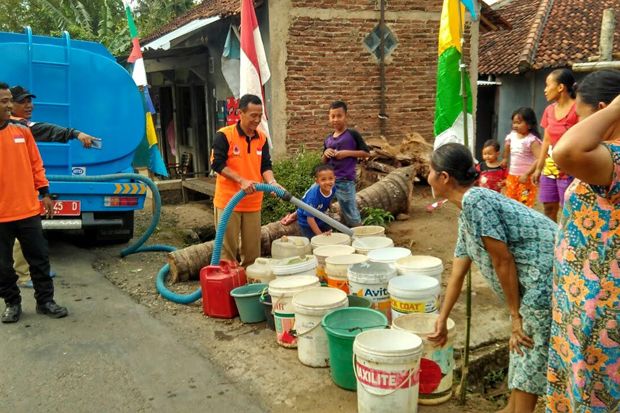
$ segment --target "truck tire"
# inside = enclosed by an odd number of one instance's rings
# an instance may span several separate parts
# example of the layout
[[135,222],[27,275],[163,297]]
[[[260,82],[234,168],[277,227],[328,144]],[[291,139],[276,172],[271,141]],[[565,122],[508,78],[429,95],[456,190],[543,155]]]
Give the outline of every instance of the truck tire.
[[134,211],[125,211],[125,212],[98,214],[94,215],[97,217],[109,219],[116,219],[121,218],[124,224],[120,227],[103,227],[86,229],[84,232],[89,242],[92,242],[96,244],[117,244],[126,243],[132,239],[134,235]]

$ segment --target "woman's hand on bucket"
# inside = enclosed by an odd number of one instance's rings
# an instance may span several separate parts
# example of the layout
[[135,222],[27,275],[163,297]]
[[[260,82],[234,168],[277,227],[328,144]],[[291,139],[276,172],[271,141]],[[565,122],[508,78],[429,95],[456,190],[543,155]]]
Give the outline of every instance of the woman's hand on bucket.
[[512,331],[511,336],[509,340],[509,347],[510,351],[514,351],[520,355],[523,355],[523,352],[520,346],[524,346],[528,348],[532,348],[534,344],[533,340],[523,332],[523,320],[519,315],[518,317],[513,317],[512,322]]
[[427,336],[427,339],[435,343],[435,346],[443,346],[447,342],[448,334],[447,322],[447,318],[445,319],[440,316],[437,319],[435,325],[435,332]]

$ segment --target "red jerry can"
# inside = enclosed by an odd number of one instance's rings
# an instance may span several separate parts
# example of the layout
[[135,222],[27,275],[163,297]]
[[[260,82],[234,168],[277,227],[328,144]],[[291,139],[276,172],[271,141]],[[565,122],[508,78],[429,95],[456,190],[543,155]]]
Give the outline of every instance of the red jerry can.
[[221,260],[219,265],[211,265],[203,267],[200,272],[200,279],[202,294],[203,312],[210,317],[232,319],[238,315],[238,311],[234,299],[229,293],[235,288],[247,284],[247,280],[245,270],[235,262],[225,260]]

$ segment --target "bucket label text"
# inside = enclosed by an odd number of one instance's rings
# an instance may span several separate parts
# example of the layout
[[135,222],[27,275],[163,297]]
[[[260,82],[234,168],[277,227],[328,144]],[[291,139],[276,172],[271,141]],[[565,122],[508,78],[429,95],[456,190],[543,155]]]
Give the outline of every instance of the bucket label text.
[[438,301],[435,297],[431,300],[423,302],[418,302],[400,301],[391,296],[391,308],[395,311],[402,313],[432,313],[437,311],[438,307]]
[[357,380],[361,383],[374,388],[386,390],[406,389],[414,386],[419,383],[419,370],[410,369],[408,370],[392,372],[372,369],[356,361],[357,376]]

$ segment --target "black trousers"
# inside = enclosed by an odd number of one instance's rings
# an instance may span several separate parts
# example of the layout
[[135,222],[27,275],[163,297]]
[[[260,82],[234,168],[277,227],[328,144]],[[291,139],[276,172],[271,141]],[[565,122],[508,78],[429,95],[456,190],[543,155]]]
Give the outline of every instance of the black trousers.
[[19,240],[25,258],[28,263],[34,290],[34,297],[39,305],[53,300],[54,290],[53,281],[50,275],[50,267],[47,241],[43,235],[40,215],[29,218],[10,222],[0,223],[0,296],[8,306],[21,303],[20,290],[17,285],[18,277],[13,267],[14,263],[12,254],[15,239]]

